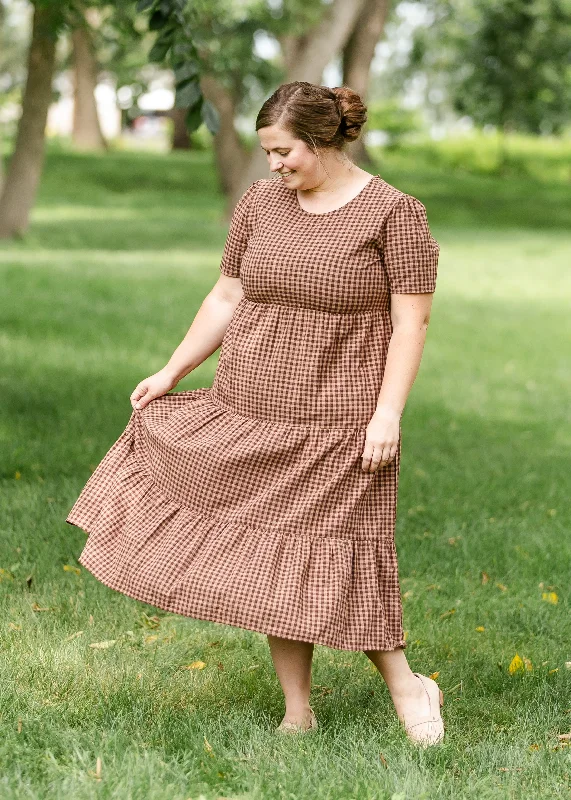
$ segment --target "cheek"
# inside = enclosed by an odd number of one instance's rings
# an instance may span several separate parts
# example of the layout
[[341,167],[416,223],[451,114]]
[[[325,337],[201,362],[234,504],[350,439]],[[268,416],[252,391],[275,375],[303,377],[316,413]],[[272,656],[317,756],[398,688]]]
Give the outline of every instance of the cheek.
[[310,171],[312,167],[311,161],[303,156],[297,156],[291,158],[288,162],[289,168],[297,170],[297,171],[306,172]]

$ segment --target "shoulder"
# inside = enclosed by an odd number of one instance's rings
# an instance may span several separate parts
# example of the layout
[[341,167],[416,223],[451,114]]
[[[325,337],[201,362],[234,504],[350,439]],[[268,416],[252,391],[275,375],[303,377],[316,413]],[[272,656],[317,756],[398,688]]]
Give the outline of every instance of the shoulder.
[[284,190],[289,191],[285,186],[283,180],[277,176],[277,177],[260,179],[256,180],[251,186],[256,198],[263,198],[264,202],[281,197]]
[[402,191],[381,179],[378,186],[379,205],[381,209],[381,227],[383,236],[420,230],[424,231],[428,230],[427,212],[424,204],[416,197]]
[[376,186],[376,198],[386,220],[392,216],[416,216],[416,213],[425,211],[425,207],[420,200],[412,195],[406,193],[387,182],[379,176]]
[[238,202],[236,207],[245,212],[254,211],[261,203],[265,207],[269,203],[271,204],[283,196],[283,181],[274,179],[259,179],[254,181],[243,193]]

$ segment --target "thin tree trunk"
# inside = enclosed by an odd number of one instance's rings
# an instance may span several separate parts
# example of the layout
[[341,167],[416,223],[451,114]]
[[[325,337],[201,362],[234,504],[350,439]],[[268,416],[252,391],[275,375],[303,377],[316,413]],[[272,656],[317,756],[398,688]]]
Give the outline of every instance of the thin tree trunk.
[[173,120],[173,130],[171,144],[171,149],[176,150],[189,150],[192,146],[190,137],[186,125],[186,119],[189,109],[173,107],[169,113],[169,117]]
[[62,17],[59,3],[37,5],[34,10],[31,40],[28,57],[28,71],[15,147],[0,199],[0,238],[22,234],[28,226],[29,214],[34,202],[42,171],[45,147],[45,130],[47,114],[51,99],[51,90],[59,23]]
[[95,91],[97,84],[97,66],[90,29],[84,17],[72,33],[74,71],[74,105],[72,139],[75,148],[88,151],[102,151],[107,147],[101,130],[95,95]]
[[231,93],[212,75],[204,73],[201,77],[201,87],[205,98],[209,100],[216,108],[220,117],[220,126],[218,132],[213,138],[213,145],[220,187],[223,193],[232,198],[234,187],[238,186],[243,173],[243,165],[249,157],[240,140],[234,124],[236,113],[236,105]]
[[[349,87],[358,94],[366,105],[369,85],[370,70],[376,47],[382,36],[390,5],[390,0],[367,0],[355,23],[354,28],[345,45],[342,56],[343,72],[343,84]],[[354,162],[372,166],[373,162],[366,148],[362,134],[358,140],[348,145],[347,152]]]

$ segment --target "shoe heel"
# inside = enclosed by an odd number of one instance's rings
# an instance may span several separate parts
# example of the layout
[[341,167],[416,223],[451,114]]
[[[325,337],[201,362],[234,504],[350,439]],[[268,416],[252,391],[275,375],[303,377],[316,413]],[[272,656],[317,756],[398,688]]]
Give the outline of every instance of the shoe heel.
[[439,702],[441,707],[443,706],[444,702],[443,693],[441,689],[439,689]]

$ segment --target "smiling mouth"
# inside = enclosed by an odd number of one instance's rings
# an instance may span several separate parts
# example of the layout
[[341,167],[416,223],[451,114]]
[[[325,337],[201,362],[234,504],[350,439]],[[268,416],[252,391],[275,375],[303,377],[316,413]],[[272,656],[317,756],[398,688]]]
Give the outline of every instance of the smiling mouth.
[[290,171],[286,173],[278,173],[283,177],[287,177],[294,173],[296,171]]

